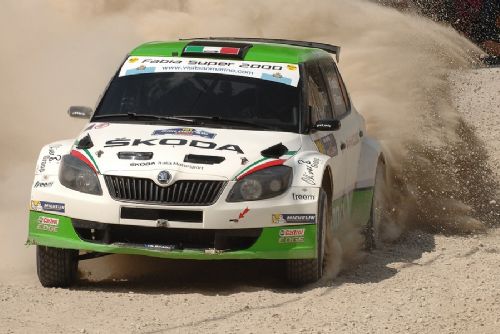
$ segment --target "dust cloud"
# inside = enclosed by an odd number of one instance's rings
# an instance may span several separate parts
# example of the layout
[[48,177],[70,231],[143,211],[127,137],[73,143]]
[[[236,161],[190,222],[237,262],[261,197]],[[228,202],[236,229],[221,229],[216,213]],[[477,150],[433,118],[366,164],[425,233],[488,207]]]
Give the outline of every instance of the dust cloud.
[[125,0],[75,1],[53,0],[4,0],[0,14],[0,41],[3,48],[0,84],[2,97],[0,101],[2,128],[0,146],[2,151],[0,216],[2,227],[0,246],[4,268],[31,269],[34,259],[32,251],[21,247],[26,237],[27,206],[37,153],[43,144],[58,139],[73,137],[84,124],[67,118],[64,112],[70,104],[93,105],[108,80],[128,50],[144,41],[220,35],[300,39],[327,42],[342,46],[340,67],[356,106],[367,119],[369,134],[380,139],[384,147],[389,169],[388,199],[391,207],[390,236],[396,239],[406,226],[416,226],[443,232],[468,232],[481,230],[491,221],[492,213],[486,204],[496,189],[486,167],[487,156],[473,132],[460,118],[453,106],[447,77],[450,72],[472,67],[479,50],[451,29],[422,18],[360,0],[310,1],[287,0],[239,2],[216,0],[186,1],[140,1]]

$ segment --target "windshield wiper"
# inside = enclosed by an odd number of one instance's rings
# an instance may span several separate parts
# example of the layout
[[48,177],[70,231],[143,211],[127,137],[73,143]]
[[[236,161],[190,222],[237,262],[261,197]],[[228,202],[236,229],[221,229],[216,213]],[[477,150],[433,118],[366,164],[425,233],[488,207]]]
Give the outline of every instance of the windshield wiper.
[[[273,127],[268,126],[245,121],[237,120],[235,119],[223,118],[216,116],[200,116],[197,115],[193,116],[184,116],[181,118],[192,120],[196,120],[211,121],[211,123],[228,124],[240,125],[259,129],[275,130],[275,128]],[[177,116],[172,116],[175,117]],[[205,123],[207,122],[202,122]]]
[[195,120],[182,117],[172,116],[165,116],[145,114],[139,114],[130,112],[128,113],[113,114],[101,115],[97,115],[92,118],[95,119],[101,119],[110,118],[125,117],[131,119],[148,119],[164,121],[175,122],[180,122],[188,124],[199,124]]

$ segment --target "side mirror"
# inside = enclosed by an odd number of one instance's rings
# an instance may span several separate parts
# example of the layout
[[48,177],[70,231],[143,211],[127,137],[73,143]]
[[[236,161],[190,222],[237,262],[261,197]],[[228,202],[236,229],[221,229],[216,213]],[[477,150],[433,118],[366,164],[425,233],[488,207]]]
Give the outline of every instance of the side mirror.
[[86,119],[90,119],[93,113],[93,112],[92,108],[84,106],[72,106],[68,109],[68,113],[70,117],[77,118]]
[[341,124],[340,120],[336,120],[330,119],[328,120],[321,120],[317,121],[315,125],[313,127],[314,130],[321,131],[335,131],[340,129],[341,128]]

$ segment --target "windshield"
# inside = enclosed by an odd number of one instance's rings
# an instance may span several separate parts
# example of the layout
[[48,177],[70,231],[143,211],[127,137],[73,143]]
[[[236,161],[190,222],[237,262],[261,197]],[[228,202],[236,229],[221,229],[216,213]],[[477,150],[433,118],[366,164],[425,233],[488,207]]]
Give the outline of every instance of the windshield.
[[[167,73],[146,73],[138,75],[118,76],[114,78],[94,115],[95,120],[110,117],[105,121],[118,122],[146,122],[140,115],[186,118],[193,117],[198,123],[208,127],[243,128],[249,128],[244,123],[252,123],[263,128],[289,132],[299,132],[299,104],[300,88],[276,82],[254,78],[230,75],[190,72],[169,72]],[[224,120],[234,120],[243,122],[224,122]],[[176,123],[175,119],[168,119],[169,122]],[[125,117],[134,113],[134,117]],[[156,122],[151,119],[147,122]]]

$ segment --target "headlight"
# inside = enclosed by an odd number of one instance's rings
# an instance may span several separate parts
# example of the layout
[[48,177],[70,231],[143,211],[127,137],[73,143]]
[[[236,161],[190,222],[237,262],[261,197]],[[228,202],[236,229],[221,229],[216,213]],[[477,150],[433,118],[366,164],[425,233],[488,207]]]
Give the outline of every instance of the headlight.
[[250,201],[266,199],[274,197],[284,193],[291,185],[293,173],[292,168],[285,166],[276,166],[267,168],[249,175],[238,181],[233,187],[227,198],[227,202],[233,202]]
[[97,195],[102,195],[102,191],[100,185],[97,175],[93,169],[91,168],[81,160],[71,155],[63,156],[59,172],[59,180],[61,184],[71,189],[85,193]]

